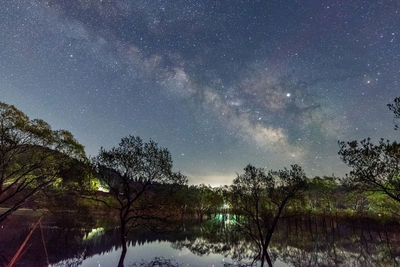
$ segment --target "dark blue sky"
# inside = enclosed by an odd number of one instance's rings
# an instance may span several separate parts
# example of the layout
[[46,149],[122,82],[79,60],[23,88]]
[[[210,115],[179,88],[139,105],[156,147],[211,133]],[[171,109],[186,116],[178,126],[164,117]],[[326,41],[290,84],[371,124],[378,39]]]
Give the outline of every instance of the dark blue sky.
[[266,168],[280,168],[296,162],[304,166],[309,176],[318,175],[344,174],[347,170],[337,157],[338,141],[374,137],[394,138],[393,117],[385,105],[400,94],[400,1],[266,1],[172,1],[142,0],[18,1],[0,1],[0,101],[15,105],[31,117],[38,117],[47,121],[55,128],[69,129],[85,147],[88,155],[96,155],[100,146],[110,147],[117,144],[120,138],[129,134],[139,135],[147,141],[150,137],[171,150],[176,168],[188,175],[192,183],[209,183],[214,185],[229,183],[248,162]]

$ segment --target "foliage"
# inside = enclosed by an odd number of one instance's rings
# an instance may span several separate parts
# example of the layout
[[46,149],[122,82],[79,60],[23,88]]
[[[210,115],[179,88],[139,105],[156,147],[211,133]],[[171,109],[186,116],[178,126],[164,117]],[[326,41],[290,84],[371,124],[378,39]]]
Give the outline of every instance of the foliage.
[[207,186],[202,184],[198,186],[191,186],[189,189],[191,198],[190,200],[192,204],[193,209],[200,221],[202,220],[204,215],[210,216],[212,213],[215,214],[219,212],[224,203],[221,195],[217,193],[217,189],[213,189],[211,186]]
[[[395,119],[400,119],[400,97],[398,97],[394,99],[393,103],[388,104],[388,108],[394,113]],[[399,129],[399,125],[395,123],[395,129]]]
[[70,132],[63,130],[52,130],[49,124],[42,120],[36,119],[32,120],[22,112],[13,106],[0,102],[0,205],[6,205],[9,207],[4,213],[0,214],[0,221],[22,206],[26,201],[45,187],[55,182],[57,178],[60,178],[62,166],[72,158],[83,162],[86,159],[83,147],[74,138]]
[[153,140],[145,144],[140,137],[129,136],[122,139],[118,147],[115,147],[110,150],[101,149],[99,154],[94,160],[97,176],[100,181],[109,191],[109,193],[116,199],[115,206],[109,206],[122,212],[122,216],[130,220],[135,218],[130,218],[131,212],[135,211],[132,204],[136,202],[156,185],[165,184],[182,184],[186,183],[186,178],[181,174],[172,171],[172,161],[168,150],[164,148],[159,148],[157,144]]
[[[139,137],[129,136],[121,139],[120,145],[109,150],[101,149],[98,156],[94,159],[94,163],[99,180],[104,184],[109,191],[109,194],[114,198],[114,202],[108,202],[102,199],[96,199],[110,208],[117,210],[119,214],[121,237],[121,241],[123,248],[119,264],[119,266],[123,266],[123,261],[127,250],[126,245],[126,236],[129,229],[141,225],[149,226],[149,220],[165,218],[167,214],[165,198],[159,198],[166,195],[159,191],[160,185],[181,185],[186,183],[186,177],[181,174],[172,171],[172,160],[169,151],[165,148],[161,148],[153,141],[145,142]],[[158,203],[154,200],[158,198]]]
[[245,233],[251,238],[258,248],[258,254],[256,259],[260,260],[263,267],[265,259],[271,267],[272,265],[271,260],[268,254],[268,249],[271,239],[282,213],[289,201],[299,196],[301,192],[306,186],[306,177],[304,172],[300,166],[296,165],[292,165],[290,169],[286,169],[275,171],[269,171],[267,174],[263,169],[248,165],[244,170],[244,174],[238,175],[233,182],[232,191],[232,206],[236,207],[237,211],[246,216],[242,220],[237,223],[238,230]]
[[[361,190],[373,192],[376,191],[384,193],[395,201],[400,202],[400,144],[395,141],[392,142],[388,140],[381,139],[377,144],[372,144],[370,137],[361,141],[339,142],[340,148],[339,154],[344,162],[352,168],[352,169],[348,177],[349,183]],[[399,118],[400,110],[400,98],[396,98],[393,104],[388,105],[390,109],[394,112],[395,118]],[[394,126],[398,129],[398,125]]]
[[308,199],[308,203],[311,210],[318,210],[327,213],[338,209],[342,203],[338,202],[342,200],[341,197],[343,188],[339,186],[337,179],[334,177],[328,177],[326,176],[322,178],[320,177],[315,177],[308,181],[308,187],[306,193],[305,193]]

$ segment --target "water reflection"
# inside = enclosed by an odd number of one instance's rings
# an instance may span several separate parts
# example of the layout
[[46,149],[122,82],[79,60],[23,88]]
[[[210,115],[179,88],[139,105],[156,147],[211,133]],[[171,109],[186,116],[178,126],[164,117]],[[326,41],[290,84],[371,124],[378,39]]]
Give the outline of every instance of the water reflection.
[[173,260],[160,257],[155,257],[154,259],[148,262],[145,261],[141,263],[136,263],[131,266],[134,267],[146,267],[150,266],[169,267],[177,267],[180,265],[175,261]]
[[[270,249],[272,261],[281,266],[400,266],[400,234],[398,224],[380,223],[368,220],[345,220],[323,217],[293,217],[282,219],[277,230],[274,234]],[[235,222],[238,218],[229,215],[217,216],[201,224],[191,222],[175,223],[171,228],[161,232],[140,229],[130,232],[128,239],[128,250],[125,262],[125,266],[149,266],[145,264],[157,264],[153,266],[179,266],[188,264],[192,266],[228,266],[233,264],[243,266],[251,265],[257,253],[254,243],[235,230]],[[78,223],[67,224],[67,219],[50,216],[43,219],[43,233],[48,254],[48,261],[54,266],[116,266],[121,252],[119,230],[100,218],[82,220]],[[28,233],[32,224],[38,218],[32,217],[12,216],[0,227],[0,266],[5,266],[11,258]],[[46,266],[47,261],[40,231],[35,231],[27,247],[16,266]]]

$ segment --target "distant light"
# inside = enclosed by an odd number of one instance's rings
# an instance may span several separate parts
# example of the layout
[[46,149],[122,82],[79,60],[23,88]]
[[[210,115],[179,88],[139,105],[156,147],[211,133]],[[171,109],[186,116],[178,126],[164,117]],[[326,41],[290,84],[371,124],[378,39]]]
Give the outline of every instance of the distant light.
[[291,93],[287,93],[286,96],[286,97],[290,98],[288,97],[291,97]]
[[87,233],[83,238],[83,240],[87,240],[91,239],[96,236],[98,236],[104,234],[104,228],[102,227],[98,227],[100,228],[94,228],[90,231],[92,232]]
[[98,187],[97,191],[107,193],[109,193],[109,189],[106,188],[101,186],[102,185],[98,185]]
[[367,84],[370,84],[372,82],[369,80],[367,80]]

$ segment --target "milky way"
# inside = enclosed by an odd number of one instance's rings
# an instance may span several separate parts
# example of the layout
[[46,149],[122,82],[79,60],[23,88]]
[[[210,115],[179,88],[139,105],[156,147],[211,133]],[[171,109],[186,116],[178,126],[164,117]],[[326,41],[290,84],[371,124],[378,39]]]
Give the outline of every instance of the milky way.
[[248,162],[266,168],[280,168],[297,162],[306,169],[308,175],[343,175],[347,170],[337,157],[338,141],[373,137],[395,138],[393,118],[385,105],[400,94],[400,1],[167,1],[146,0],[14,1],[0,1],[0,100],[15,105],[32,117],[38,117],[47,121],[55,128],[69,129],[85,147],[88,155],[96,155],[100,146],[109,147],[117,144],[120,138],[129,134],[139,135],[147,140],[151,138],[171,151],[177,169],[188,175],[192,183],[228,184]]

